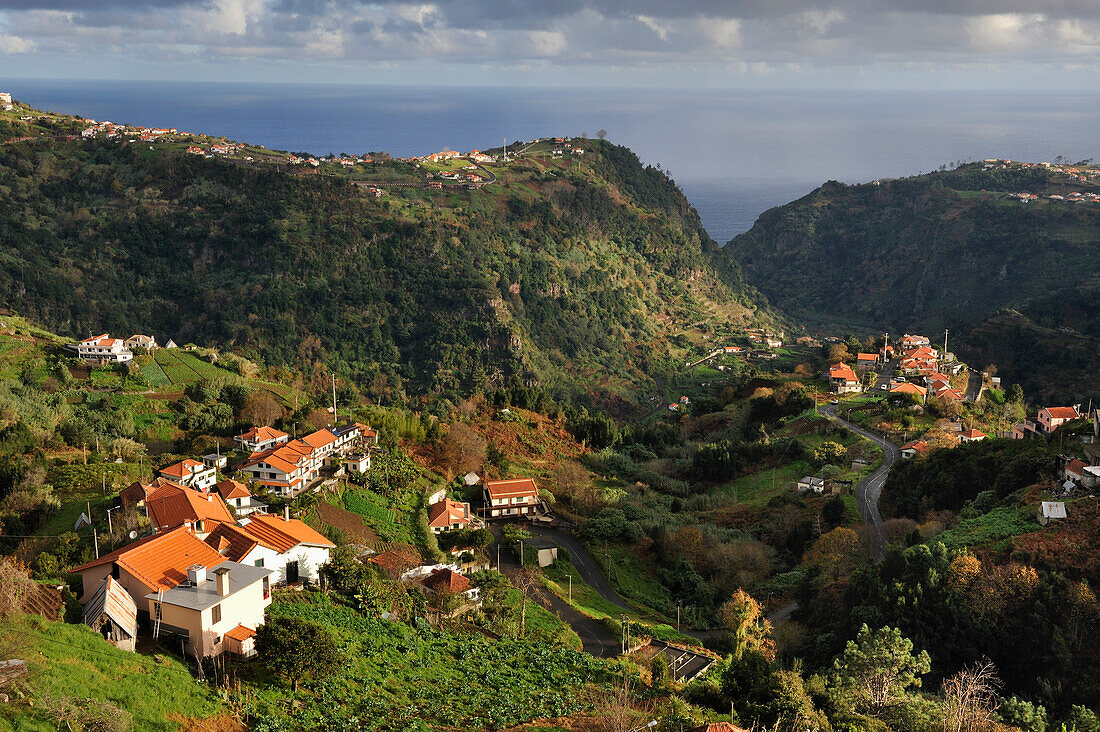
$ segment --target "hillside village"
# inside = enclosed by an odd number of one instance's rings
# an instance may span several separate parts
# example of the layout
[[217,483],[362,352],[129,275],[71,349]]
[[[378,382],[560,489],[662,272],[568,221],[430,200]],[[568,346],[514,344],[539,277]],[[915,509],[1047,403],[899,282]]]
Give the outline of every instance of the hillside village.
[[[156,334],[100,332],[80,340],[59,336],[7,310],[0,318],[0,621],[16,631],[0,637],[0,728],[138,729],[565,730],[940,730],[952,707],[948,683],[983,657],[995,663],[1005,686],[996,729],[1025,729],[1040,709],[1076,732],[1095,729],[1099,565],[1091,550],[1100,522],[1093,493],[1100,479],[1100,410],[1091,404],[1028,404],[1019,385],[1002,382],[993,363],[976,369],[925,335],[837,335],[844,331],[731,322],[715,303],[685,295],[698,326],[667,334],[675,353],[642,385],[618,384],[619,401],[563,397],[531,378],[495,381],[473,394],[394,399],[381,378],[367,385],[319,359],[310,370]],[[594,157],[581,138],[542,138],[506,151],[448,151],[394,161],[378,153],[311,158],[191,134],[80,120],[84,140],[132,140],[160,152],[344,176],[379,194],[485,184],[521,155],[553,178],[555,159]],[[893,690],[898,704],[878,707],[860,693],[860,655],[887,647],[911,666],[913,680]]]

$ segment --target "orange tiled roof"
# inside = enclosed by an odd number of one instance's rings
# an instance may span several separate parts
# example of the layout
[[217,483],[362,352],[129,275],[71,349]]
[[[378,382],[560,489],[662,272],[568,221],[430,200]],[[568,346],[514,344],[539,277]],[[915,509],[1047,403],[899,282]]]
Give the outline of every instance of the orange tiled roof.
[[294,519],[287,520],[272,514],[253,514],[242,530],[262,544],[283,553],[300,544],[332,548],[336,545],[300,520]]
[[157,472],[174,478],[181,479],[189,476],[193,473],[195,469],[202,469],[205,467],[203,463],[189,458],[162,469]]
[[961,436],[968,439],[974,439],[983,438],[987,436],[987,435],[979,430],[975,429],[970,429],[961,433]]
[[187,579],[187,568],[193,565],[200,564],[210,568],[225,562],[226,558],[181,526],[170,531],[146,537],[93,561],[75,568],[74,573],[109,563],[116,563],[153,591],[171,589]]
[[146,497],[146,507],[152,526],[156,529],[164,529],[173,528],[187,522],[202,520],[226,523],[234,523],[234,519],[223,501],[215,494],[205,494],[169,482]]
[[460,502],[447,498],[429,507],[428,516],[428,527],[448,527],[455,523],[470,520],[469,504]]
[[472,585],[468,578],[448,568],[433,571],[428,577],[423,580],[422,584],[435,592],[443,592],[453,594],[461,593],[471,589]]
[[289,437],[286,433],[268,426],[262,426],[258,427],[254,427],[236,437],[236,439],[243,441],[256,442],[264,442],[275,439],[279,439]]
[[239,642],[242,642],[256,635],[256,631],[255,630],[239,624],[235,627],[224,634],[224,637],[230,638]]
[[518,479],[486,481],[486,488],[491,499],[497,499],[510,497],[531,496],[537,498],[538,494],[537,487],[533,479],[527,478],[520,478]]
[[336,441],[335,435],[327,429],[322,429],[303,437],[301,441],[314,449],[320,449]]
[[912,449],[922,454],[927,454],[930,450],[928,444],[923,440],[916,440],[902,446],[900,450]]
[[1047,407],[1043,409],[1054,419],[1062,419],[1071,420],[1076,419],[1080,416],[1075,407],[1069,406],[1071,407]]
[[872,353],[857,353],[857,360],[862,361],[877,361],[879,355]]
[[855,372],[848,366],[842,363],[838,363],[830,366],[829,375],[831,379],[843,379],[847,381],[857,381],[858,378]]
[[253,537],[243,531],[240,527],[230,524],[218,524],[215,528],[203,541],[213,548],[226,558],[232,561],[240,562],[260,543]]
[[247,487],[235,480],[231,479],[226,479],[216,484],[216,488],[221,497],[226,500],[250,497],[251,494]]
[[368,561],[390,572],[395,572],[404,570],[415,566],[419,566],[422,562],[420,555],[410,548],[399,548],[395,549],[391,549],[371,557]]
[[906,382],[904,383],[897,384],[890,389],[890,393],[902,393],[915,394],[923,396],[927,394],[927,388]]

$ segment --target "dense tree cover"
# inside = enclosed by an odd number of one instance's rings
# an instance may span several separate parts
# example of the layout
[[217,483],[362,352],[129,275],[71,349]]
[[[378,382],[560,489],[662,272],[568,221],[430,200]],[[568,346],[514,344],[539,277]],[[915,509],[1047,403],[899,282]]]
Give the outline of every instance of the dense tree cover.
[[902,461],[894,466],[885,482],[880,505],[884,514],[921,520],[927,511],[946,509],[956,511],[985,491],[994,491],[994,498],[1003,498],[1052,474],[1056,451],[1042,441],[987,440],[965,444],[951,450],[937,450],[924,459]]
[[940,543],[890,550],[884,562],[857,570],[843,588],[832,585],[832,577],[808,575],[801,600],[815,638],[809,660],[815,665],[829,663],[864,626],[897,628],[916,648],[929,651],[933,678],[943,678],[986,657],[995,663],[1006,690],[1030,699],[1041,700],[1062,719],[1074,704],[1087,704],[1100,697],[1100,672],[1096,654],[1100,647],[1100,605],[1087,582],[1036,569],[1020,560],[996,564],[959,550],[948,550]]
[[[1026,205],[1005,196],[1004,192],[1066,193],[1077,188],[1041,169],[982,171],[977,164],[918,177],[851,186],[830,182],[800,200],[763,213],[751,230],[736,237],[726,249],[743,268],[746,281],[761,291],[778,308],[813,321],[835,323],[839,317],[880,331],[940,332],[947,326],[962,357],[972,363],[998,363],[1002,375],[1044,398],[1083,399],[1100,387],[1100,374],[1094,366],[1100,356],[1100,318],[1095,307],[1100,260],[1095,253],[1095,233],[1100,223],[1098,207],[1051,201]],[[1019,312],[1005,318],[1007,307]]]
[[534,177],[527,186],[504,184],[439,200],[374,201],[338,180],[240,167],[189,156],[100,141],[66,143],[38,141],[6,145],[0,151],[0,239],[7,254],[0,266],[0,302],[69,335],[85,337],[92,331],[150,331],[180,342],[214,343],[256,353],[270,363],[340,370],[379,400],[398,400],[427,391],[448,395],[501,388],[515,375],[525,384],[536,380],[571,398],[577,369],[588,367],[633,379],[654,366],[665,325],[656,320],[693,278],[722,299],[744,298],[733,269],[709,270],[713,247],[693,210],[665,174],[643,167],[630,151],[596,141],[584,167],[544,183]]

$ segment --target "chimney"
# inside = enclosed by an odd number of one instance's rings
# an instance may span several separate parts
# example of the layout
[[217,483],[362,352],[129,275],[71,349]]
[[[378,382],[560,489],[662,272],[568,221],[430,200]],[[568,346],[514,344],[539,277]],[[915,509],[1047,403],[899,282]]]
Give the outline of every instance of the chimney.
[[284,520],[289,521],[290,519],[290,510],[289,505],[285,506],[284,507]]
[[207,578],[207,569],[205,565],[200,564],[196,564],[189,567],[187,571],[188,581],[193,585],[197,586],[205,582]]
[[219,568],[214,570],[216,581],[216,587],[218,595],[222,597],[230,595],[229,582],[230,569],[223,567]]

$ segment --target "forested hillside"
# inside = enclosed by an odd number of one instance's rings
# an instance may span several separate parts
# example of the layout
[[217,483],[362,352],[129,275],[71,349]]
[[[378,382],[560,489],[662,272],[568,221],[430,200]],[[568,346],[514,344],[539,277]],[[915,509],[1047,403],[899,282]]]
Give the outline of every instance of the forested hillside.
[[649,383],[668,359],[690,345],[684,334],[705,318],[743,326],[759,318],[734,266],[710,266],[715,249],[687,200],[664,173],[641,165],[634,153],[602,141],[585,141],[587,157],[568,161],[528,158],[496,167],[497,183],[477,189],[392,188],[378,199],[337,176],[235,164],[188,155],[162,144],[38,137],[0,147],[0,246],[0,304],[74,338],[101,332],[152,332],[162,340],[227,347],[314,373],[332,368],[384,403],[430,393],[447,397],[502,386],[515,378],[544,386],[558,396],[627,409],[635,385]]
[[[948,327],[955,336],[951,342],[965,360],[980,364],[996,363],[1011,380],[1020,382],[1031,394],[1045,398],[1079,399],[1100,386],[1095,365],[1100,354],[1100,311],[1093,307],[1100,270],[1100,204],[1087,197],[1097,189],[1091,177],[1065,172],[1065,167],[971,165],[918,177],[851,186],[830,182],[800,200],[764,213],[751,230],[731,241],[727,250],[744,270],[746,279],[768,297],[772,305],[810,324],[840,324],[896,332],[936,332]],[[1031,193],[1027,202],[1009,194]]]

